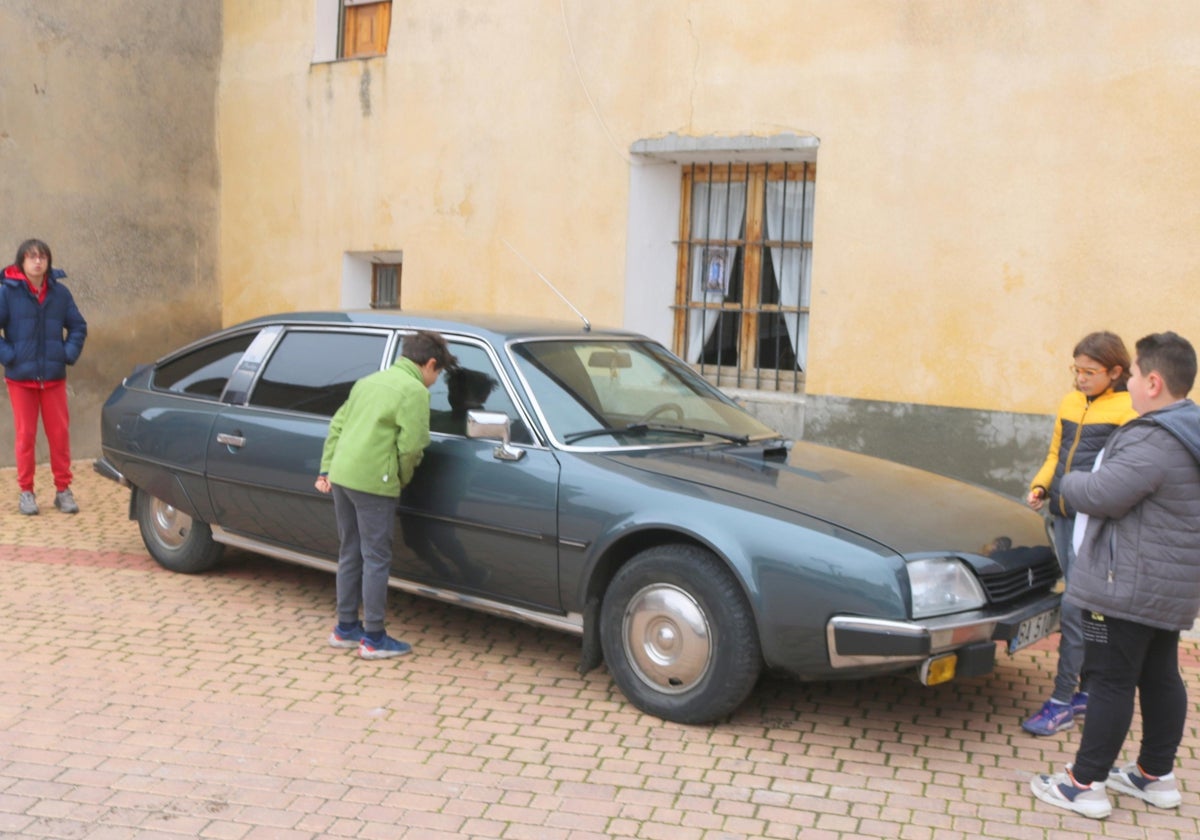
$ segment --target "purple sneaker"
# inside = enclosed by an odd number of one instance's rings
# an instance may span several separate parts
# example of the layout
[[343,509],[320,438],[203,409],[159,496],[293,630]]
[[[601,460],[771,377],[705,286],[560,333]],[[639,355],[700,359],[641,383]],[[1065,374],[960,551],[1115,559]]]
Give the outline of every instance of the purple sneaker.
[[1075,718],[1085,718],[1088,700],[1088,694],[1085,692],[1077,692],[1072,698],[1070,705]]
[[1059,703],[1052,699],[1046,701],[1040,710],[1021,724],[1024,730],[1036,736],[1048,736],[1072,728],[1074,724],[1074,715],[1071,703]]

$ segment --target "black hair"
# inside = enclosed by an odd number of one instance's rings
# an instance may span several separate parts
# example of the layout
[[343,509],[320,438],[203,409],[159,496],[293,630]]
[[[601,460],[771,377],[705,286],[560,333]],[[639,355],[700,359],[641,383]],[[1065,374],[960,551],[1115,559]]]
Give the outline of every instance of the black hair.
[[1197,355],[1191,343],[1172,331],[1150,334],[1136,343],[1137,364],[1142,376],[1156,371],[1161,377],[1168,392],[1176,398],[1186,397],[1193,387],[1197,373]]
[[47,243],[39,239],[31,238],[21,243],[17,250],[17,254],[14,264],[23,271],[23,264],[26,256],[31,253],[39,253],[45,256],[47,261],[46,276],[50,278],[53,263],[51,250]]

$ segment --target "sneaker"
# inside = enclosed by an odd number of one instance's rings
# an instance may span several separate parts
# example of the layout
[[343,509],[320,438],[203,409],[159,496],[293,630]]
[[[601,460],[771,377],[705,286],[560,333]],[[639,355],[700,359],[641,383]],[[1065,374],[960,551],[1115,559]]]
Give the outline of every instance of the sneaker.
[[1048,736],[1072,728],[1074,724],[1074,719],[1073,707],[1071,703],[1060,703],[1051,699],[1046,701],[1038,712],[1020,724],[1024,730],[1038,736]]
[[1088,694],[1085,692],[1077,692],[1072,698],[1070,705],[1075,718],[1085,718],[1088,700]]
[[358,647],[364,636],[364,629],[362,624],[359,622],[347,628],[340,624],[336,625],[329,637],[328,642],[331,647],[342,649],[350,649]]
[[39,511],[34,492],[28,491],[21,491],[19,495],[19,512],[23,515],[38,515]]
[[358,653],[361,658],[370,660],[390,658],[402,656],[411,652],[411,646],[404,642],[385,635],[377,641],[373,641],[364,634],[358,646]]
[[1137,797],[1159,808],[1177,808],[1181,803],[1181,796],[1177,782],[1173,772],[1155,779],[1151,779],[1144,775],[1135,762],[1122,767],[1110,770],[1107,783],[1116,791]]
[[79,508],[75,500],[71,490],[68,488],[55,493],[54,506],[64,514],[74,514],[79,512]]
[[1095,782],[1087,787],[1079,787],[1070,773],[1069,765],[1066,772],[1052,775],[1040,774],[1033,777],[1030,783],[1032,791],[1037,798],[1051,805],[1068,810],[1093,819],[1103,819],[1111,814],[1112,807],[1107,795],[1104,782]]

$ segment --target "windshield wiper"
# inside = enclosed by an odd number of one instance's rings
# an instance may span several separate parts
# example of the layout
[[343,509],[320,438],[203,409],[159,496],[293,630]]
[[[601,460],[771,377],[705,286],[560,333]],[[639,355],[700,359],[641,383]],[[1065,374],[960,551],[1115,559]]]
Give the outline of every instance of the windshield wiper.
[[666,424],[648,423],[632,423],[623,427],[609,428],[600,428],[576,432],[566,435],[563,439],[565,443],[571,444],[587,438],[606,435],[628,435],[643,436],[648,432],[660,432],[685,436],[697,439],[712,436],[743,445],[749,442],[749,436],[700,429],[693,427]]
[[635,423],[626,428],[643,428],[649,431],[664,432],[693,435],[697,437],[712,436],[741,445],[749,444],[749,436],[717,431],[702,429],[695,427],[667,424],[649,423]]

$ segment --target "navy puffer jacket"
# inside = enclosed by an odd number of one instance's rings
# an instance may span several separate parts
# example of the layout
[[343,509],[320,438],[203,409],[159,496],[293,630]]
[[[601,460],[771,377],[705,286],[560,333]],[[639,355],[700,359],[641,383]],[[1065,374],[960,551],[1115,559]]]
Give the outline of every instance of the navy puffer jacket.
[[53,381],[66,379],[66,366],[74,364],[81,354],[87,332],[87,326],[68,289],[59,282],[66,274],[55,268],[45,280],[47,286],[45,300],[40,304],[29,288],[22,272],[17,266],[8,266],[0,279],[0,364],[4,365],[6,378],[16,381]]

